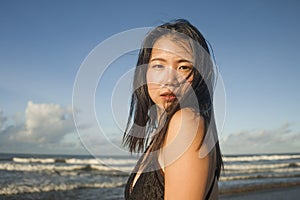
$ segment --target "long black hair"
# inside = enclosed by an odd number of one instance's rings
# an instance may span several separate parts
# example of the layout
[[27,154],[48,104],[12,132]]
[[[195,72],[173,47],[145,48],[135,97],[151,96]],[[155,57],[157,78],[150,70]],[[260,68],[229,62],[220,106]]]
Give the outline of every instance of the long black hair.
[[[133,92],[131,97],[131,101],[128,120],[123,139],[124,145],[129,147],[129,152],[143,152],[149,144],[149,139],[151,140],[150,151],[155,151],[162,148],[166,137],[167,128],[174,113],[184,107],[189,107],[196,111],[204,118],[205,130],[205,136],[208,134],[214,134],[217,159],[217,177],[219,177],[222,166],[223,166],[222,157],[218,141],[213,109],[213,91],[216,79],[216,70],[213,64],[208,45],[205,39],[198,29],[186,20],[182,19],[178,19],[171,22],[166,23],[155,28],[146,36],[140,49],[137,64],[135,70],[133,82]],[[156,109],[153,108],[154,103],[149,96],[146,81],[147,68],[151,55],[153,45],[158,39],[166,35],[170,35],[176,39],[182,39],[189,42],[192,48],[195,61],[192,73],[193,77],[192,84],[192,92],[186,94],[183,100],[171,106],[168,110],[163,113],[164,117],[160,117],[161,121],[157,122]],[[209,128],[214,131],[208,131]],[[156,130],[154,136],[152,133]],[[193,94],[196,97],[192,98]],[[191,100],[196,98],[196,101]],[[201,144],[198,145],[200,149]]]

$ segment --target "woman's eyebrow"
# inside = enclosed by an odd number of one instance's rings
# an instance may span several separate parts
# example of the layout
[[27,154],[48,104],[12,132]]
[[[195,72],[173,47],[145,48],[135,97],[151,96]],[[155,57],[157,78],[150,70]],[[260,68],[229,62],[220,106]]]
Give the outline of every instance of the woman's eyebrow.
[[167,61],[163,58],[158,58],[160,57],[156,58],[152,58],[150,61],[150,62],[155,61],[160,61],[165,62]]
[[179,59],[181,60],[176,61],[180,63],[181,62],[187,62],[193,64],[193,62],[189,60],[185,59]]
[[[150,62],[157,61],[167,62],[166,59],[162,58],[158,58],[160,57],[156,58],[152,58],[150,61]],[[176,62],[180,63],[183,62],[187,62],[193,64],[193,62],[187,59],[180,59]]]

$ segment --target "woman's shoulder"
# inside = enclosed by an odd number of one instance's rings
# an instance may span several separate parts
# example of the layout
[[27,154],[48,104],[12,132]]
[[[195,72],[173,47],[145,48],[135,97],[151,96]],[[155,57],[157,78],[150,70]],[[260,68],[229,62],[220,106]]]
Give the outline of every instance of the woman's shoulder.
[[204,120],[200,113],[190,108],[183,108],[174,113],[170,121],[168,130],[167,135],[168,133],[167,137],[171,137],[172,138],[179,134],[192,135],[200,137],[203,137],[204,131]]
[[187,119],[191,118],[195,119],[198,118],[202,118],[199,112],[198,112],[194,109],[192,108],[187,107],[180,109],[174,113],[174,116],[173,114],[172,119],[175,119],[179,117],[190,117],[185,119]]
[[[200,158],[199,155],[199,148],[204,136],[204,121],[203,117],[193,110],[188,108],[184,108],[176,112],[171,119],[167,132],[166,142],[163,153],[165,178],[165,190],[167,199],[180,199],[192,197],[204,197],[207,189],[206,188],[209,173],[210,157]],[[180,184],[184,182],[186,183],[184,185]]]
[[191,155],[190,152],[198,152],[201,143],[203,139],[204,133],[204,120],[198,113],[193,110],[189,108],[183,108],[185,109],[178,110],[172,117],[170,121],[166,135],[166,139],[164,143],[164,155],[167,165],[171,163],[175,160],[182,156],[182,155],[187,153]]

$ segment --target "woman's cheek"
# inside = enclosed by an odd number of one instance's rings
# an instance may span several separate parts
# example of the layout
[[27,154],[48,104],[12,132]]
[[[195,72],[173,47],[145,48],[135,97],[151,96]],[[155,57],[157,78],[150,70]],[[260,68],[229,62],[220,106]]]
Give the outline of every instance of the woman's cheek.
[[157,75],[153,70],[148,70],[147,75],[147,84],[153,84],[158,83],[157,77],[158,73]]

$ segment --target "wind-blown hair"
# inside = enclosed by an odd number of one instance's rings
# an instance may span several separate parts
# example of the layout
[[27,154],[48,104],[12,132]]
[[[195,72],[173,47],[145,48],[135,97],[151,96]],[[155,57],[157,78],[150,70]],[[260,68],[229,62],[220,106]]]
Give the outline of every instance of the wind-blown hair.
[[[214,134],[217,159],[217,177],[219,177],[223,162],[217,137],[217,133],[213,109],[213,92],[216,80],[216,70],[213,64],[208,45],[205,39],[198,29],[196,28],[186,20],[179,19],[174,21],[166,23],[153,29],[145,38],[139,52],[137,64],[135,70],[133,82],[133,93],[131,97],[131,101],[128,120],[123,139],[124,145],[129,147],[129,152],[143,152],[151,141],[150,151],[155,151],[162,148],[166,137],[167,128],[172,117],[176,111],[186,107],[190,108],[197,112],[203,117],[205,126],[204,137],[208,134]],[[165,110],[159,122],[157,122],[157,115],[154,103],[149,96],[146,81],[146,75],[149,61],[151,56],[152,48],[155,42],[163,36],[170,36],[175,41],[185,41],[189,43],[193,51],[194,63],[194,67],[190,75],[194,75],[191,85],[192,90],[188,91],[181,100],[173,104],[169,108]],[[198,144],[200,149],[202,144]],[[209,128],[214,131],[208,131]]]

